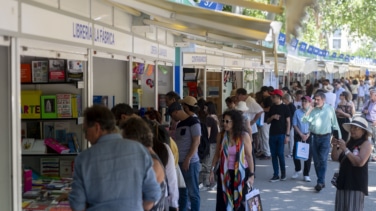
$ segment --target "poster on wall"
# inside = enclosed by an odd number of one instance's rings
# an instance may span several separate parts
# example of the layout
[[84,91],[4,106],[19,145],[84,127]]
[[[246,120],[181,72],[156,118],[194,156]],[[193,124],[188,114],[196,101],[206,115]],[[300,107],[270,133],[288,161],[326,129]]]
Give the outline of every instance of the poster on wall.
[[264,86],[271,86],[275,89],[279,88],[278,87],[278,81],[279,79],[275,76],[274,72],[270,71],[272,72],[264,72],[263,85]]

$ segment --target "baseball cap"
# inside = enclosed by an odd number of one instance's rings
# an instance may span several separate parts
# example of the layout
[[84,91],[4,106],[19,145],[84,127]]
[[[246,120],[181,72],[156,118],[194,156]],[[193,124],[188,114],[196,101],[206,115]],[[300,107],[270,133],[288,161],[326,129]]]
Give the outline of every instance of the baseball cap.
[[304,96],[300,99],[303,100],[305,100],[309,102],[312,102],[312,99],[308,96]]
[[197,99],[191,96],[185,96],[187,97],[183,97],[185,98],[179,101],[181,104],[184,104],[195,107],[199,106],[197,104]]
[[278,89],[276,89],[269,93],[271,95],[278,95],[282,97],[284,96],[282,95],[284,95],[282,90]]
[[168,108],[168,114],[171,115],[172,113],[173,112],[178,110],[182,110],[182,108],[181,104],[177,102],[173,102]]

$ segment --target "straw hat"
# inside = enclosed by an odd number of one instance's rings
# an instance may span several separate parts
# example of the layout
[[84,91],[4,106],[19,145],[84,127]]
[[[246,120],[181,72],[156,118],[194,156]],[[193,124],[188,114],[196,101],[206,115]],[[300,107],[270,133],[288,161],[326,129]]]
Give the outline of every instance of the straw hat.
[[249,110],[249,109],[246,104],[247,103],[243,101],[239,101],[236,107],[234,108],[237,110],[244,111],[242,112],[247,111]]
[[350,129],[351,125],[353,125],[361,128],[367,131],[368,135],[372,135],[372,131],[369,129],[368,128],[368,122],[362,117],[358,116],[353,118],[352,122],[348,123],[345,123],[342,125],[345,130],[350,133]]

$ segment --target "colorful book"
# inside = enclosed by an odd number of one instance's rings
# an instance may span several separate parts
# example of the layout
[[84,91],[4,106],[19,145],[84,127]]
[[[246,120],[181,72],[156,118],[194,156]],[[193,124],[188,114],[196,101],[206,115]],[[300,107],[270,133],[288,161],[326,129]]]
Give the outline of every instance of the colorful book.
[[32,61],[32,82],[35,83],[47,83],[48,81],[48,61]]
[[40,158],[40,162],[41,170],[40,172],[42,176],[48,176],[55,177],[59,177],[59,158]]
[[81,95],[76,94],[72,94],[71,97],[72,116],[73,118],[77,118],[81,116],[82,115],[81,102]]
[[31,64],[21,64],[20,68],[21,72],[21,83],[31,83],[32,81]]
[[63,178],[72,178],[73,176],[73,169],[74,161],[75,160],[71,159],[62,160],[64,159],[60,160],[60,177]]
[[82,61],[73,60],[69,60],[68,62],[67,71],[67,82],[76,81],[81,81],[83,80],[83,76],[84,62]]
[[49,64],[48,81],[51,82],[65,82],[65,75],[66,77],[65,70],[65,60],[49,60]]
[[72,118],[71,98],[71,94],[56,94],[57,104],[57,114],[58,118]]
[[57,110],[56,95],[42,95],[41,98],[41,117],[44,119],[53,118],[57,118]]
[[28,119],[40,119],[41,117],[41,108],[40,101],[41,91],[39,90],[22,90],[21,93],[21,118]]
[[56,152],[60,154],[68,154],[70,150],[69,148],[64,145],[60,143],[56,140],[51,138],[48,138],[44,140],[45,144]]
[[55,123],[53,122],[43,122],[43,137],[44,139],[49,138],[55,138]]
[[23,192],[26,192],[32,190],[32,170],[30,169],[24,169],[23,172]]
[[67,133],[69,132],[70,128],[69,122],[55,122],[54,129],[55,134],[55,138],[59,143],[63,144],[67,144]]

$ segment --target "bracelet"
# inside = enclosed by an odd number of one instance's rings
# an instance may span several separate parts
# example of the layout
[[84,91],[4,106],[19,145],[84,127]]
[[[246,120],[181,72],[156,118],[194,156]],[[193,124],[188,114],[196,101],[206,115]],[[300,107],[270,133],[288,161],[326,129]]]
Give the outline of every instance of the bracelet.
[[346,157],[350,152],[351,151],[347,148],[346,147],[345,153]]

